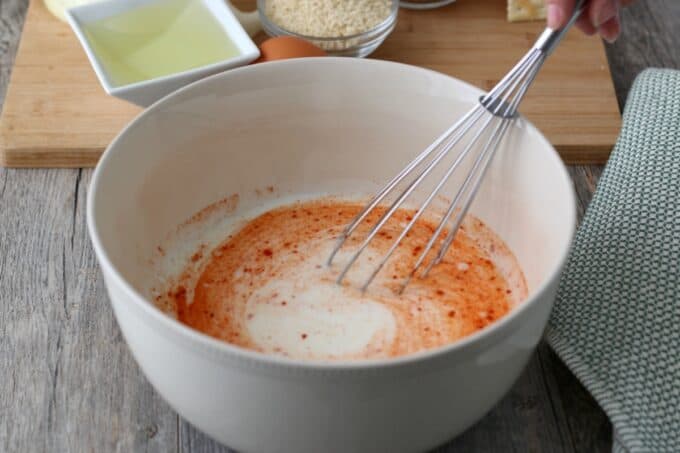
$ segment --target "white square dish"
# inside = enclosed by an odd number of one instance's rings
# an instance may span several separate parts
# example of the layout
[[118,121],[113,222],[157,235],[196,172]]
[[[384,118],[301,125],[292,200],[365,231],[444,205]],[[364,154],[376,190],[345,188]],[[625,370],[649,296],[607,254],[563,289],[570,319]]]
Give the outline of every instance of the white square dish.
[[142,7],[162,2],[164,0],[107,0],[71,8],[66,13],[68,21],[84,49],[101,84],[107,93],[143,107],[148,106],[168,94],[186,85],[210,75],[247,64],[258,58],[260,54],[259,50],[243,28],[232,11],[223,0],[188,0],[201,2],[231,40],[240,53],[236,56],[214,63],[163,76],[126,84],[116,84],[100,58],[95,51],[85,31],[85,26],[94,22],[127,12]]

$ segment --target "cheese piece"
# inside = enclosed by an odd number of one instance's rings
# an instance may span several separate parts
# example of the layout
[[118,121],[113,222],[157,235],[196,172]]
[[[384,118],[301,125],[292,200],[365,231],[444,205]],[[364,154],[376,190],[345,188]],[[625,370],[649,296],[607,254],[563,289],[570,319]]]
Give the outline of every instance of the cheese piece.
[[508,0],[508,18],[509,22],[526,21],[544,19],[546,18],[545,0]]

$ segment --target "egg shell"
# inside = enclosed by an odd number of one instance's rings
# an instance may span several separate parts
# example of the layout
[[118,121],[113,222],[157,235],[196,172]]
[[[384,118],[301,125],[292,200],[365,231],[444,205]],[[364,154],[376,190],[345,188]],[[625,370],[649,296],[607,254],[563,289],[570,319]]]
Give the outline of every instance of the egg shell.
[[261,43],[260,47],[261,57],[255,63],[278,60],[305,57],[315,57],[326,56],[326,54],[322,49],[307,41],[296,37],[288,36],[278,36],[280,37],[271,38]]

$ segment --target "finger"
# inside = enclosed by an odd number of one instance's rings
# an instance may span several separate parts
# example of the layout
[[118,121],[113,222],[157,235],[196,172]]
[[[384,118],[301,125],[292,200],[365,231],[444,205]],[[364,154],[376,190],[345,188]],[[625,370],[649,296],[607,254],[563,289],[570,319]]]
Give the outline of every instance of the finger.
[[597,29],[593,26],[588,17],[585,14],[580,17],[576,23],[576,26],[581,30],[587,35],[591,36],[597,33]]
[[607,42],[611,43],[615,42],[619,35],[621,30],[620,21],[618,15],[603,24],[599,28],[599,33]]
[[559,29],[566,25],[566,23],[574,8],[575,4],[575,0],[546,0],[546,11],[548,26],[553,29]]
[[619,7],[619,3],[618,0],[591,0],[588,9],[588,16],[593,26],[598,28],[613,18],[617,16]]

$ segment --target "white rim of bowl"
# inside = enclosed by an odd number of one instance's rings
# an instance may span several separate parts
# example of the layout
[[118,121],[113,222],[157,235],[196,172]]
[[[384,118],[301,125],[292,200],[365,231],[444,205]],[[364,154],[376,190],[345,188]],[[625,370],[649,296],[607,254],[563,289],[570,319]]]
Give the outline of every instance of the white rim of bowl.
[[87,197],[87,227],[101,269],[107,268],[115,283],[121,287],[146,315],[169,331],[192,342],[217,356],[222,355],[233,360],[239,360],[244,364],[263,366],[292,370],[321,371],[368,371],[412,365],[435,359],[471,348],[489,338],[500,334],[518,320],[538,299],[554,281],[563,268],[569,253],[576,227],[576,199],[571,180],[565,166],[556,150],[539,130],[521,115],[521,120],[545,143],[546,148],[559,168],[564,183],[568,186],[571,209],[567,213],[570,227],[569,241],[561,252],[559,260],[533,294],[502,318],[467,336],[446,345],[392,358],[330,361],[292,359],[245,349],[214,338],[183,324],[164,313],[132,286],[112,263],[101,241],[95,221],[94,195],[97,191],[100,175],[119,141],[145,118],[179,95],[187,93],[199,85],[222,78],[228,78],[233,73],[252,71],[261,66],[303,66],[309,72],[309,64],[394,66],[452,80],[480,94],[481,90],[463,81],[435,71],[401,63],[379,60],[332,57],[316,58],[310,57],[261,63],[257,65],[241,67],[194,82],[160,99],[143,111],[122,129],[102,154],[93,174]]

